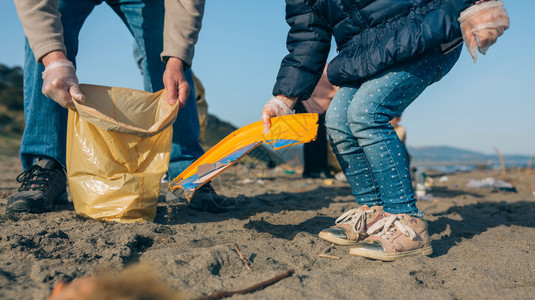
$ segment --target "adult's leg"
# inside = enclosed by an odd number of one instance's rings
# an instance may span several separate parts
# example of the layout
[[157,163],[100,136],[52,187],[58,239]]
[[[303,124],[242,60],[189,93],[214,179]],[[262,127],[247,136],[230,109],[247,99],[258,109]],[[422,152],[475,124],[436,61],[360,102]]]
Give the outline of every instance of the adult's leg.
[[[154,0],[150,1],[144,0],[129,1],[123,0],[108,0],[107,2],[122,19],[128,27],[135,39],[139,50],[145,58],[143,63],[144,73],[149,78],[145,80],[150,83],[149,90],[153,92],[164,88],[162,79],[165,69],[165,65],[160,58],[163,46],[164,0]],[[194,161],[205,153],[199,143],[199,123],[195,97],[194,85],[191,70],[187,70],[184,75],[192,88],[185,107],[180,110],[173,126],[173,134],[171,155],[168,173],[171,178],[175,178]]]
[[361,146],[350,130],[348,118],[348,108],[354,99],[359,89],[351,87],[341,87],[334,97],[327,111],[325,123],[333,150],[337,157],[341,167],[350,185],[356,200],[360,205],[367,205],[370,207],[383,204],[381,199],[366,157]]
[[[44,69],[43,64],[37,63],[33,52],[26,40],[25,53],[24,76],[24,109],[26,126],[22,138],[20,154],[22,165],[24,170],[28,169],[38,157],[47,157],[55,160],[65,167],[67,110],[54,101],[42,94],[42,73]],[[67,58],[75,64],[75,58],[78,48],[78,35],[83,23],[96,4],[92,1],[86,0],[59,1],[59,9],[64,32],[64,41],[67,51]]]
[[395,132],[389,121],[403,112],[429,85],[438,80],[450,70],[457,60],[460,53],[460,48],[445,56],[440,50],[432,51],[424,57],[417,58],[390,69],[372,78],[360,86],[348,108],[349,126],[352,134],[356,139],[363,150],[383,201],[385,211],[396,214],[403,213],[418,215],[418,210],[415,204],[416,200],[411,180],[409,164],[405,148]]
[[321,172],[325,172],[325,175],[329,175],[329,171],[327,161],[327,137],[325,125],[325,114],[319,115],[317,137],[315,141],[304,144],[304,166],[303,177],[316,177],[321,176]]

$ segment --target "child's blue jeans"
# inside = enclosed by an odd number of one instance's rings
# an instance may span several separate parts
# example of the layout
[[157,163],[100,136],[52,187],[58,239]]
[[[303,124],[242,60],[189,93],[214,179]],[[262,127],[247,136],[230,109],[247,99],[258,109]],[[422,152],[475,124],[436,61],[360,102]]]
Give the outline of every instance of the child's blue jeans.
[[376,205],[383,206],[385,211],[396,214],[403,213],[418,215],[418,211],[405,147],[399,139],[389,121],[398,116],[431,84],[440,80],[453,66],[459,57],[462,46],[444,55],[439,48],[425,55],[392,67],[369,79],[358,87],[341,87],[333,99],[326,114],[326,125],[332,146],[359,205]]

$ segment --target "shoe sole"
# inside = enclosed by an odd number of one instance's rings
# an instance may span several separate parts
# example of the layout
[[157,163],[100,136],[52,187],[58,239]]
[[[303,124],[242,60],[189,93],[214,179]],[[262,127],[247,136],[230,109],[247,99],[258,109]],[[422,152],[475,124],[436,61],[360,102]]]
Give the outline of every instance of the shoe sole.
[[6,212],[11,213],[41,213],[48,212],[52,211],[53,207],[53,204],[48,207],[34,207],[28,206],[27,202],[23,200],[19,200],[12,203],[6,208]]
[[432,247],[423,248],[415,250],[407,251],[396,253],[384,253],[365,249],[355,248],[350,249],[349,254],[355,256],[359,256],[371,259],[386,261],[394,261],[405,257],[417,255],[425,255],[427,256],[433,253]]
[[334,236],[329,233],[323,231],[319,233],[319,237],[324,240],[338,245],[347,246],[356,244],[357,241],[353,241],[346,239],[339,238]]

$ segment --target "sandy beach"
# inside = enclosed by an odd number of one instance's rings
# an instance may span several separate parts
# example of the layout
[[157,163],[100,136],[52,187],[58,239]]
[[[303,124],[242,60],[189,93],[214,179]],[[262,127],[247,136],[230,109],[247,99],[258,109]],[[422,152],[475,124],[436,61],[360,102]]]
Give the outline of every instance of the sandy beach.
[[[219,193],[236,199],[238,206],[233,212],[214,214],[192,211],[163,185],[155,222],[142,224],[125,224],[107,223],[81,218],[76,215],[72,204],[58,205],[51,213],[10,215],[5,213],[7,198],[19,188],[15,178],[22,171],[17,157],[1,157],[0,164],[3,171],[0,175],[0,299],[45,299],[57,282],[92,275],[101,269],[120,270],[127,265],[140,262],[149,264],[159,273],[162,279],[175,289],[187,292],[193,298],[221,291],[240,290],[292,269],[296,274],[262,290],[231,299],[491,299],[534,299],[535,289],[535,171],[517,170],[508,171],[508,179],[517,189],[517,193],[498,190],[466,187],[470,179],[501,178],[498,171],[478,171],[449,175],[441,180],[436,176],[430,192],[435,201],[419,201],[418,205],[428,221],[434,252],[430,257],[419,256],[388,263],[350,256],[348,247],[336,246],[328,253],[341,259],[318,258],[330,245],[317,237],[318,232],[333,224],[338,215],[356,206],[347,183],[320,179],[303,179],[298,172],[290,174],[280,169],[247,168],[243,165],[234,166],[214,181],[214,187]],[[233,247],[235,242],[250,262],[253,268],[249,272]]]

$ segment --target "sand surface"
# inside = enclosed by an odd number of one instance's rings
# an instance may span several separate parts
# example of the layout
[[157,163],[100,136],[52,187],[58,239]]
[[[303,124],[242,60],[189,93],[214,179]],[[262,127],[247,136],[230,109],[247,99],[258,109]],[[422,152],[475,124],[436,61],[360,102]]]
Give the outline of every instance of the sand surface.
[[[299,174],[289,174],[279,170],[248,169],[243,166],[232,167],[214,183],[216,191],[239,200],[235,211],[217,215],[189,210],[182,201],[163,189],[155,222],[143,224],[124,224],[106,223],[77,217],[72,205],[57,206],[52,213],[7,215],[5,211],[7,199],[18,187],[15,177],[21,171],[18,158],[2,158],[0,165],[0,299],[45,299],[56,282],[94,274],[101,268],[119,270],[132,263],[145,262],[154,267],[165,281],[175,289],[188,291],[191,298],[206,295],[222,290],[229,291],[243,289],[291,269],[296,270],[294,275],[260,291],[231,299],[375,299],[379,298],[402,299],[533,299],[535,294],[535,172],[510,171],[507,176],[517,189],[517,193],[466,187],[469,179],[500,178],[499,172],[483,171],[448,175],[448,181],[440,182],[436,177],[431,191],[436,201],[418,201],[429,225],[434,253],[431,257],[419,256],[388,263],[350,256],[348,247],[336,246],[329,254],[339,256],[340,260],[317,258],[329,245],[317,237],[318,232],[334,223],[337,216],[355,206],[347,182],[302,179]],[[237,243],[244,254],[252,263],[252,271],[247,270],[232,246]]]

